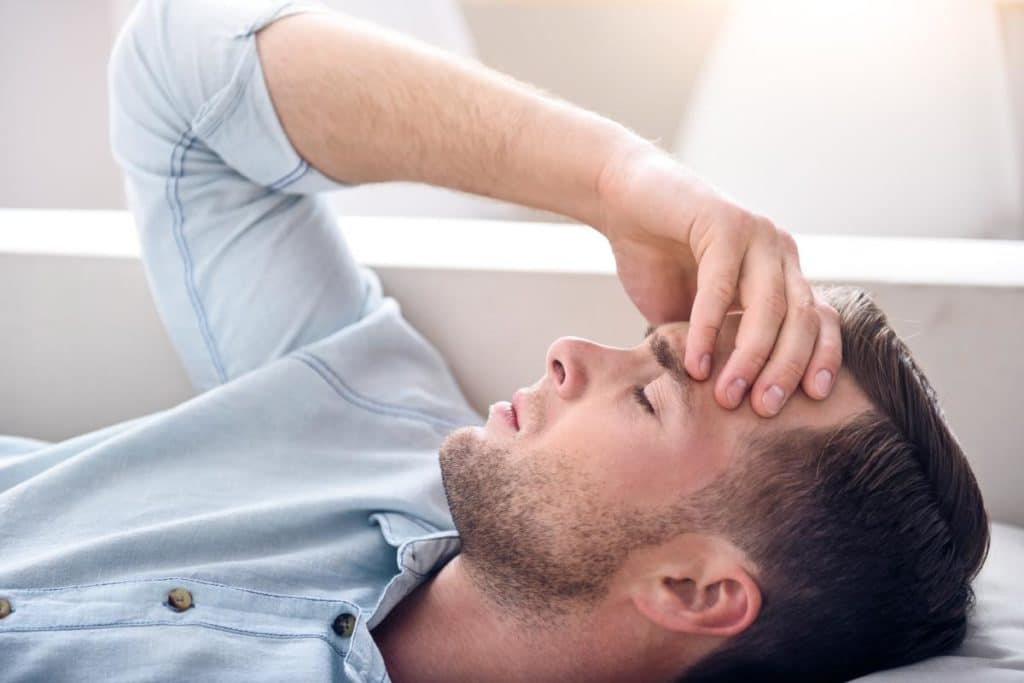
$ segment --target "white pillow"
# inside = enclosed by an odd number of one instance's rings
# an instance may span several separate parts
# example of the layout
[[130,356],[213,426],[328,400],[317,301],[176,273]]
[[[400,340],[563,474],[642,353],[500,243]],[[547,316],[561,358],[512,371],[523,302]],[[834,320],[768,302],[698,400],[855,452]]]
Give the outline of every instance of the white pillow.
[[965,681],[1024,681],[1024,581],[1024,529],[994,522],[991,529],[992,539],[988,558],[974,585],[977,601],[975,610],[968,622],[968,631],[964,643],[951,654],[932,658],[909,666],[878,672],[855,680],[859,683],[958,683]]

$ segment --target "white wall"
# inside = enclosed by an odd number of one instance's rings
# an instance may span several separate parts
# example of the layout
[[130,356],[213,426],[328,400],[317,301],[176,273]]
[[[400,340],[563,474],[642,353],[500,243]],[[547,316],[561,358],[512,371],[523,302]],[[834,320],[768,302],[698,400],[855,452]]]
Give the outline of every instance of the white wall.
[[991,0],[892,0],[854,3],[813,0],[737,1],[702,71],[681,135],[679,150],[683,160],[741,201],[792,231],[806,233],[931,235],[1008,239],[1024,239],[1024,208],[1021,203],[1020,144],[1014,129],[1005,50],[996,4]]
[[[994,0],[895,0],[883,3],[825,3],[814,0],[743,1],[699,0],[501,2],[493,0],[327,0],[332,6],[375,20],[483,62],[617,120],[682,155],[721,188],[795,232],[923,234],[1024,238],[1021,198],[1024,162],[1010,112],[1000,24],[995,21]],[[0,11],[0,207],[123,208],[120,176],[108,150],[105,65],[111,41],[135,0],[1,0]],[[377,184],[335,194],[334,202],[341,213],[552,219],[550,214],[424,186]],[[1024,54],[1020,14],[1005,5],[1003,24],[1017,54]],[[1011,73],[1019,87],[1023,59]]]
[[1,0],[0,5],[0,207],[113,208],[123,207],[119,172],[109,152],[107,129],[106,62],[113,35],[110,9],[106,3],[75,0]]
[[555,95],[622,122],[646,138],[657,140],[668,150],[674,147],[680,121],[705,55],[725,17],[730,3],[724,0],[664,0],[585,2],[570,0],[539,2],[502,2],[498,0],[462,0],[467,24],[475,37],[478,55],[484,63],[529,83],[535,84]]
[[[118,30],[134,6],[135,0],[3,0],[0,4],[0,150],[0,207],[97,209],[126,207],[119,171],[109,151],[106,70],[107,59]],[[489,199],[408,183],[356,187],[334,195],[335,208],[344,213],[371,214],[479,216],[510,218],[546,217],[550,215]],[[325,0],[326,5],[382,24],[460,55],[474,56],[473,40],[454,0]]]
[[[728,3],[721,0],[666,0],[642,3],[616,2],[584,5],[554,2],[546,6],[463,1],[464,17],[456,0],[326,0],[329,6],[379,22],[462,55],[478,55],[485,63],[622,122],[646,136],[672,146],[687,94],[703,56]],[[131,0],[2,0],[0,10],[0,207],[77,208],[124,208],[119,174],[108,149],[105,63],[116,32],[135,3]],[[398,189],[400,201],[395,202],[392,188],[370,187],[354,189],[338,201],[339,210],[354,213],[377,213],[380,206],[408,215],[477,215],[515,218],[552,216],[486,200],[420,188]]]

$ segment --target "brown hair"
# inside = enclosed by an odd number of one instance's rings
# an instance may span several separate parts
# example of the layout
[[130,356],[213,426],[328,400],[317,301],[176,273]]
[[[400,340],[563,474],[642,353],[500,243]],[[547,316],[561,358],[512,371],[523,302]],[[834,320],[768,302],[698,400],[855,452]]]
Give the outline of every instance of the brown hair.
[[752,437],[734,467],[690,500],[702,527],[726,535],[754,561],[764,603],[756,622],[689,669],[680,680],[688,683],[718,680],[845,680],[876,670],[906,664],[949,650],[963,640],[974,598],[970,583],[983,563],[989,544],[988,519],[975,477],[940,407],[936,393],[885,316],[863,289],[845,286],[817,288],[841,316],[844,364],[874,406],[841,426],[823,430],[803,428]]

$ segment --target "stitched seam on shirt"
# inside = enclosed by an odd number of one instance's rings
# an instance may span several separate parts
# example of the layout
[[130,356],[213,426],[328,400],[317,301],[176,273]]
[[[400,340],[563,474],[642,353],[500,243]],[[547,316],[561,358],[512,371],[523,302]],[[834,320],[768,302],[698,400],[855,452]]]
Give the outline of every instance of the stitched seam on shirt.
[[[402,514],[400,513],[374,513],[380,515],[376,521],[383,529],[387,537],[397,540],[397,536],[389,520],[383,515],[392,514]],[[420,577],[425,576],[417,571],[406,566],[402,563],[404,568]],[[409,541],[398,541],[400,546],[414,542],[418,539],[413,539]],[[418,524],[416,525],[422,528],[422,525]],[[435,533],[434,531],[430,531],[430,533]]]
[[291,357],[305,364],[315,372],[342,398],[351,404],[371,412],[392,417],[409,419],[423,422],[435,427],[446,429],[454,429],[461,425],[455,422],[413,409],[380,402],[361,395],[350,387],[320,359],[306,352],[298,352]]
[[400,514],[404,520],[415,525],[430,535],[440,530],[436,528],[431,528],[424,522],[407,513],[381,511],[385,514]]
[[275,191],[279,190],[293,183],[303,176],[308,171],[309,165],[303,158],[294,169],[284,176],[270,185],[268,189]]
[[175,577],[165,577],[116,581],[42,588],[27,588],[23,589],[11,588],[9,590],[24,593],[38,593],[63,591],[73,589],[129,584],[155,583],[173,581],[188,582],[225,588],[242,592],[275,598],[336,604],[353,608],[358,607],[349,601],[271,593],[195,578],[173,576]]
[[369,620],[372,615],[376,615],[380,609],[384,599],[390,590],[392,586],[404,576],[404,571],[401,571],[397,574],[393,575],[380,593],[375,605],[369,610],[362,610],[367,612],[367,626]]
[[284,639],[319,639],[325,642],[335,653],[344,658],[347,653],[339,649],[325,636],[318,634],[287,634],[246,630],[200,621],[181,622],[169,621],[144,620],[140,621],[112,622],[80,625],[59,625],[40,627],[27,627],[5,628],[0,629],[0,633],[55,631],[68,630],[89,630],[103,628],[127,628],[149,626],[168,626],[185,627],[194,626],[243,635]]
[[379,511],[371,514],[371,517],[377,517],[369,523],[378,523],[386,532],[388,536],[395,537],[396,535],[390,520],[389,515],[401,515],[403,519],[423,529],[429,533],[433,533],[437,530],[431,529],[427,529],[423,524],[416,521],[410,516],[405,513],[388,511]]
[[249,82],[254,61],[258,62],[254,40],[242,48],[244,51],[229,79],[228,84],[212,97],[208,103],[216,103],[213,107],[220,108],[212,115],[216,118],[204,120],[203,117],[211,116],[206,107],[200,110],[193,121],[198,133],[207,138],[213,135],[218,129],[234,112],[242,100],[242,96]]
[[196,138],[188,127],[179,139],[172,153],[169,175],[166,188],[166,192],[173,219],[173,232],[180,255],[183,261],[185,286],[199,326],[201,335],[220,382],[227,381],[227,375],[215,344],[205,311],[200,300],[194,279],[193,262],[184,234],[184,212],[179,193],[179,180],[183,173],[185,155],[195,142]]
[[200,127],[204,138],[213,135],[217,130],[234,112],[242,101],[242,96],[251,83],[254,69],[262,69],[254,36],[258,26],[262,28],[285,16],[310,11],[323,11],[327,9],[290,2],[276,8],[267,16],[261,17],[241,32],[234,34],[233,39],[244,38],[248,42],[242,47],[243,52],[227,84],[213,99],[221,98],[225,100],[218,103],[220,111],[216,113],[216,119],[202,122]]
[[428,575],[420,572],[412,568],[407,566],[403,566],[404,570],[412,574],[416,577],[420,579],[424,578]]

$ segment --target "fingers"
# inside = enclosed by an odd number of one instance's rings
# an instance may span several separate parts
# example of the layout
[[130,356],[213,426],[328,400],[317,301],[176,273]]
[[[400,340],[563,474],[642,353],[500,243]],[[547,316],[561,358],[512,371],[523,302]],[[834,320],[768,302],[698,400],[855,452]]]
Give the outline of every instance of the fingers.
[[715,345],[726,314],[736,299],[742,261],[748,247],[746,235],[735,232],[722,230],[717,241],[712,242],[699,257],[700,262],[697,274],[697,289],[689,319],[684,365],[690,375],[700,381],[711,376],[711,359],[714,355]]
[[719,231],[703,251],[692,249],[699,260],[697,291],[691,313],[684,364],[688,373],[699,381],[710,377],[715,345],[726,315],[738,298],[744,309],[734,347],[716,383],[714,394],[719,404],[730,410],[739,406],[751,386],[751,407],[762,418],[776,415],[800,385],[808,396],[818,400],[828,397],[842,362],[840,323],[839,315],[808,283],[801,272],[796,242],[789,233],[776,228],[769,222],[762,220]]
[[777,414],[797,389],[805,375],[818,338],[821,324],[814,294],[800,271],[795,259],[788,254],[783,257],[783,267],[786,283],[787,309],[781,330],[771,355],[757,379],[751,392],[751,407],[761,417],[770,417]]
[[821,325],[812,356],[803,377],[803,390],[810,398],[823,399],[829,395],[842,364],[842,346],[840,316],[834,307],[824,300],[818,291],[812,289]]
[[[741,296],[748,305],[741,319],[735,341],[735,346],[718,378],[714,392],[717,402],[727,409],[733,409],[740,405],[748,390],[758,378],[769,359],[787,315],[788,302],[783,261],[777,240],[767,241],[764,237],[752,244],[745,266],[744,281],[741,285]],[[754,404],[756,412],[765,416],[773,414],[758,399]],[[803,369],[802,365],[800,371],[789,383],[789,390],[799,382]],[[813,311],[813,299],[808,291],[806,299]],[[804,360],[805,364],[811,350],[808,346]],[[815,329],[809,343],[813,345]],[[783,390],[783,399],[789,394]],[[760,392],[769,387],[761,386]]]

